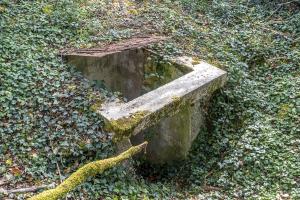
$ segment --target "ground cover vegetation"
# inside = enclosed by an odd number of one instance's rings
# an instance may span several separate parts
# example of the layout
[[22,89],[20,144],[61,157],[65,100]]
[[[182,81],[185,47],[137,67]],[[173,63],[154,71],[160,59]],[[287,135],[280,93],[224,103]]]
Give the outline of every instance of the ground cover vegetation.
[[[180,55],[190,55],[207,61],[228,71],[228,82],[225,88],[214,95],[208,115],[210,126],[199,135],[187,160],[176,165],[159,167],[136,162],[136,171],[127,170],[122,166],[115,167],[101,175],[89,180],[67,196],[72,199],[221,199],[300,199],[300,129],[299,125],[300,51],[300,5],[298,1],[278,1],[243,0],[231,1],[217,0],[207,1],[189,0],[152,2],[148,1],[135,2],[126,1],[125,10],[121,11],[113,5],[100,0],[86,1],[61,0],[17,1],[1,0],[0,5],[0,180],[8,182],[1,187],[6,189],[53,183],[57,184],[68,176],[76,169],[86,163],[114,155],[114,150],[110,136],[103,131],[103,120],[93,112],[93,104],[104,98],[114,98],[115,94],[96,88],[71,67],[64,64],[58,54],[59,50],[66,47],[87,47],[138,36],[154,33],[171,37],[166,43],[151,47],[156,51],[169,56]],[[25,199],[33,194],[0,194],[0,198]]]

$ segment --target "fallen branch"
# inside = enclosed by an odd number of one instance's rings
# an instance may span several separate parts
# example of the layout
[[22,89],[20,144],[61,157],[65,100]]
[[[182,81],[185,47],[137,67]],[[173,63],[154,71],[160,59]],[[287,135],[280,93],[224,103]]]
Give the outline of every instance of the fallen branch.
[[110,158],[89,163],[83,166],[76,171],[68,178],[55,188],[53,189],[47,190],[28,199],[31,200],[56,200],[63,197],[69,192],[85,181],[88,177],[94,176],[101,173],[105,170],[112,167],[129,158],[138,153],[144,149],[146,148],[147,142],[145,142],[141,144],[140,145],[131,147],[131,148],[115,157]]
[[7,190],[0,188],[0,193],[6,194],[19,193],[23,193],[34,192],[41,189],[49,188],[52,185],[43,185],[39,186],[35,186],[26,188],[22,188]]

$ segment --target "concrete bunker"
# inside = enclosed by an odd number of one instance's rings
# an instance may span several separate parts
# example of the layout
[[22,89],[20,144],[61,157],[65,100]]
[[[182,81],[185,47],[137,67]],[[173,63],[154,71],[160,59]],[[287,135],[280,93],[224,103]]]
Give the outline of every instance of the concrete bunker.
[[127,148],[133,144],[138,144],[146,140],[149,142],[146,156],[148,160],[154,163],[163,163],[183,159],[186,157],[193,141],[204,125],[204,109],[212,93],[219,88],[223,86],[226,80],[226,72],[207,63],[197,61],[190,57],[180,57],[169,60],[167,60],[147,49],[146,46],[151,43],[161,41],[159,37],[150,38],[140,38],[108,46],[101,49],[93,49],[77,50],[68,52],[63,55],[68,63],[80,70],[87,79],[100,82],[113,91],[120,91],[125,99],[117,99],[112,102],[105,102],[95,111],[103,116],[106,121],[106,130],[112,132],[116,143],[120,150]]

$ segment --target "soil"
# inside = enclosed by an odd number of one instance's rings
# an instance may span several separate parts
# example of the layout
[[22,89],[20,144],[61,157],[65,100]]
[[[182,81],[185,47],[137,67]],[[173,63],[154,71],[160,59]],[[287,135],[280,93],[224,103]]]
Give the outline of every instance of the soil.
[[95,56],[99,57],[118,52],[130,49],[132,49],[144,47],[151,44],[156,43],[163,41],[167,39],[166,37],[160,36],[151,35],[151,36],[138,37],[120,41],[120,42],[110,44],[103,47],[98,47],[83,49],[69,49],[61,51],[61,55],[64,56],[70,55],[91,56]]

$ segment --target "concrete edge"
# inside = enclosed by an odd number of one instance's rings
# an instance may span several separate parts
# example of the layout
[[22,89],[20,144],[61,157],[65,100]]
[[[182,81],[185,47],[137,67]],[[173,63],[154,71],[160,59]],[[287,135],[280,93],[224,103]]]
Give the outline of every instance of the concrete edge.
[[[196,65],[188,66],[192,67],[193,71],[171,82],[126,103],[107,104],[103,104],[97,112],[103,116],[108,122],[125,118],[129,118],[136,113],[144,112],[145,114],[135,126],[133,133],[133,135],[155,123],[155,120],[167,116],[176,114],[176,110],[173,106],[178,106],[183,103],[189,101],[196,101],[207,94],[210,93],[223,86],[226,81],[226,72],[205,62],[202,62]],[[185,63],[178,63],[181,64],[188,65]]]

